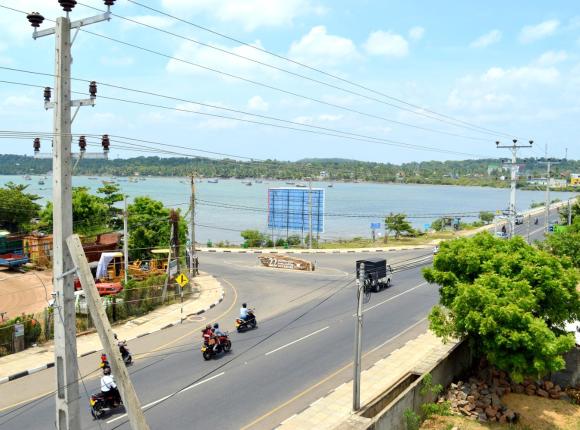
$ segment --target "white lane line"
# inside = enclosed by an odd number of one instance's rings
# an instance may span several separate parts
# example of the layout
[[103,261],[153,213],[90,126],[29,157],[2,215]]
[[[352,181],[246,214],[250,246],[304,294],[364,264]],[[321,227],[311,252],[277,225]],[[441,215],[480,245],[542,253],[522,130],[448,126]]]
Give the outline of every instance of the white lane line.
[[185,388],[178,392],[178,394],[189,390],[194,388],[202,384],[221,376],[224,375],[225,372],[221,372],[221,373],[215,375],[211,377]]
[[[215,375],[211,377],[190,386],[183,389],[175,394],[179,394],[188,390],[196,387],[204,383],[214,379],[223,375],[224,375],[225,371]],[[170,394],[140,407],[144,410],[153,406],[171,397],[174,394]],[[105,422],[108,424],[127,417],[127,414],[123,414],[119,416]]]
[[291,342],[273,350],[264,354],[267,356],[273,353],[292,345],[298,342],[308,338],[314,335],[326,330],[331,327],[327,326],[323,328],[309,334]]
[[[374,305],[364,309],[362,314],[366,313],[371,310],[386,303],[395,299],[412,291],[425,285],[427,285],[427,282],[423,282],[418,285],[407,290],[394,296],[387,299]],[[351,316],[356,317],[356,313]]]

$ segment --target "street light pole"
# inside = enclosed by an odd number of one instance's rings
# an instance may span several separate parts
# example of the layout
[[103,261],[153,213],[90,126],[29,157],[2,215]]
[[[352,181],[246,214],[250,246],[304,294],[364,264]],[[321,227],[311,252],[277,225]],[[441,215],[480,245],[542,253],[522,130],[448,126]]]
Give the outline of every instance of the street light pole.
[[357,412],[360,408],[360,393],[361,371],[362,341],[363,319],[363,309],[364,288],[365,278],[365,267],[364,263],[360,263],[358,270],[357,306],[357,315],[355,329],[355,338],[353,372],[353,411]]

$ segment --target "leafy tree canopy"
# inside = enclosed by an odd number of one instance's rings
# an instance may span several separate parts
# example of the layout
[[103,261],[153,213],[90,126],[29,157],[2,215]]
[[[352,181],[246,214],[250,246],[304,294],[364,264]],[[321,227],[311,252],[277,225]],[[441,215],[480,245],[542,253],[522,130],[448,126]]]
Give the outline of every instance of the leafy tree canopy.
[[[162,202],[154,200],[148,197],[137,197],[132,204],[128,206],[129,251],[132,259],[139,259],[148,258],[150,249],[162,247],[169,248],[170,244],[170,229],[169,216],[170,210],[164,206]],[[186,222],[180,214],[179,219],[179,241],[182,246],[186,243],[186,233],[187,229]]]
[[267,240],[267,237],[262,233],[257,230],[248,229],[241,232],[241,236],[249,247],[262,247]]
[[580,217],[575,217],[574,223],[562,230],[556,231],[548,236],[545,241],[540,246],[544,249],[553,254],[560,257],[569,258],[572,263],[576,268],[580,268]]
[[109,213],[108,223],[109,227],[116,230],[122,228],[123,223],[120,217],[123,211],[120,208],[114,207],[117,202],[123,201],[124,197],[118,184],[107,184],[102,187],[98,188],[97,192],[103,195],[102,200],[107,205]]
[[41,207],[35,201],[41,197],[25,192],[29,185],[17,185],[11,182],[7,182],[4,188],[0,188],[0,224],[2,228],[12,232],[28,232],[31,228],[31,219],[37,217]]
[[486,224],[487,224],[491,223],[494,219],[495,216],[493,212],[487,211],[481,211],[479,214],[479,216],[480,220]]
[[[90,194],[88,188],[84,187],[74,187],[72,193],[73,227],[73,232],[83,235],[93,235],[107,231],[107,227],[109,216],[108,207],[100,197]],[[48,231],[52,231],[53,225],[53,205],[50,201],[41,212],[41,224],[42,228]]]
[[574,338],[562,330],[565,321],[578,319],[580,315],[580,296],[576,289],[579,275],[568,260],[562,260],[527,244],[520,236],[510,240],[497,239],[488,233],[481,233],[471,238],[464,238],[442,243],[433,267],[424,271],[425,280],[440,285],[440,305],[434,307],[429,317],[431,329],[439,336],[444,338],[453,337],[469,339],[472,346],[498,368],[508,371],[516,381],[526,376],[539,377],[549,372],[562,369],[565,365],[562,354],[574,347]]
[[385,240],[390,232],[394,232],[395,239],[397,239],[404,233],[411,235],[415,234],[415,231],[408,220],[406,219],[406,215],[402,213],[395,214],[391,212],[385,219],[385,228],[387,231],[385,238]]

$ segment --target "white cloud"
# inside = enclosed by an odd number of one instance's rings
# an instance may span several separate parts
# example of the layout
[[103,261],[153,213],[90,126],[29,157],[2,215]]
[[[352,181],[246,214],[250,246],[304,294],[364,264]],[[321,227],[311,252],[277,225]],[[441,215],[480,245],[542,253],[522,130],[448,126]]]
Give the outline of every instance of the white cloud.
[[391,32],[377,31],[371,33],[364,45],[366,52],[371,55],[378,55],[390,57],[403,57],[408,55],[408,43],[403,36]]
[[[0,29],[10,37],[12,43],[16,42],[21,43],[30,41],[33,29],[27,21],[25,16],[19,13],[8,10],[3,10],[0,14]],[[57,16],[64,16],[62,9],[56,1],[36,0],[20,0],[17,2],[12,2],[14,7],[17,9],[29,12],[35,11],[38,12],[46,18],[53,18]],[[39,29],[47,28],[54,26],[54,23],[45,20]]]
[[522,111],[537,108],[540,95],[553,94],[553,86],[558,84],[560,80],[560,73],[555,67],[542,67],[535,65],[509,68],[493,67],[478,76],[467,76],[461,79],[448,96],[447,104],[450,108],[458,110],[467,110],[482,113],[498,112],[505,111],[506,115],[513,114],[518,110]]
[[418,26],[413,26],[409,31],[409,38],[413,40],[419,40],[423,38],[425,31],[424,27]]
[[553,20],[548,20],[536,25],[532,25],[523,27],[519,35],[519,39],[521,43],[530,43],[547,37],[551,35],[559,28],[560,22],[555,19],[551,19]]
[[182,0],[162,0],[162,5],[172,13],[177,13],[187,16],[192,16],[202,13],[209,14],[214,18],[224,22],[234,22],[242,24],[246,31],[252,31],[260,27],[273,27],[291,25],[298,16],[310,14],[325,14],[325,8],[312,5],[309,0]]
[[[269,73],[271,77],[277,74],[271,69],[248,60],[221,52],[211,48],[197,45],[184,41],[178,48],[173,55],[176,58],[207,67],[220,70],[237,75],[250,73],[254,74],[259,71]],[[209,73],[214,76],[219,76],[212,72],[175,59],[170,59],[166,65],[166,69],[169,73],[185,75],[205,73]],[[269,61],[265,54],[245,45],[232,48],[215,44],[215,46],[234,53],[238,55],[260,61],[267,62]],[[251,44],[255,47],[264,48],[259,40]],[[223,79],[230,80],[234,79],[222,75]]]
[[249,99],[247,105],[249,109],[257,111],[267,111],[269,108],[269,104],[261,97],[257,95]]
[[300,61],[305,62],[311,65],[334,65],[354,59],[358,56],[355,44],[349,39],[334,35],[328,34],[325,26],[316,26],[311,29],[309,33],[305,35],[298,41],[292,42],[289,52],[289,56]]
[[[154,15],[143,15],[141,16],[134,16],[126,17],[132,20],[153,27],[161,28],[163,29],[169,27],[176,22],[173,19],[166,17]],[[121,25],[123,29],[127,30],[131,29],[140,28],[144,28],[144,27],[134,22],[123,20]]]
[[318,116],[318,119],[321,121],[325,121],[332,122],[337,121],[343,118],[343,116],[342,115],[322,114]]
[[561,50],[559,51],[548,51],[542,54],[536,61],[536,63],[542,66],[548,66],[556,64],[567,60],[569,57],[566,51]]
[[299,116],[293,119],[293,121],[302,124],[311,124],[317,121],[322,122],[333,122],[341,120],[343,117],[342,115],[326,114],[321,114],[317,116]]
[[484,48],[496,43],[500,41],[502,37],[502,34],[500,30],[494,29],[487,33],[482,35],[471,43],[469,47],[476,48]]
[[31,107],[38,103],[38,100],[35,100],[28,96],[24,95],[20,96],[8,96],[3,100],[2,105],[6,107],[16,108],[20,108]]

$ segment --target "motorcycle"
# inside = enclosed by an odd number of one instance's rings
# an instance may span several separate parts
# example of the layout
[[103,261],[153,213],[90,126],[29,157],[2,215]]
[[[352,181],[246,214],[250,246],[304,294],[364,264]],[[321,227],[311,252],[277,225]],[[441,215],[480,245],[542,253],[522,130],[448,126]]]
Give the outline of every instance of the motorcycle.
[[132,364],[132,355],[131,355],[129,350],[126,346],[126,341],[123,341],[118,343],[120,353],[124,362],[127,366]]
[[106,413],[113,410],[123,406],[122,401],[118,395],[118,392],[109,391],[105,393],[101,392],[91,395],[89,401],[91,413],[94,419],[99,419],[103,418]]
[[538,218],[536,218],[534,222],[535,225],[537,225],[539,221],[538,222]]
[[255,329],[257,326],[257,320],[253,312],[253,311],[248,313],[248,319],[244,320],[240,318],[236,319],[235,325],[238,332],[242,332],[249,329]]
[[227,335],[223,336],[219,336],[219,343],[215,338],[211,338],[205,341],[202,345],[201,350],[203,357],[206,361],[217,355],[218,353],[222,352],[226,353],[230,351],[232,345]]

